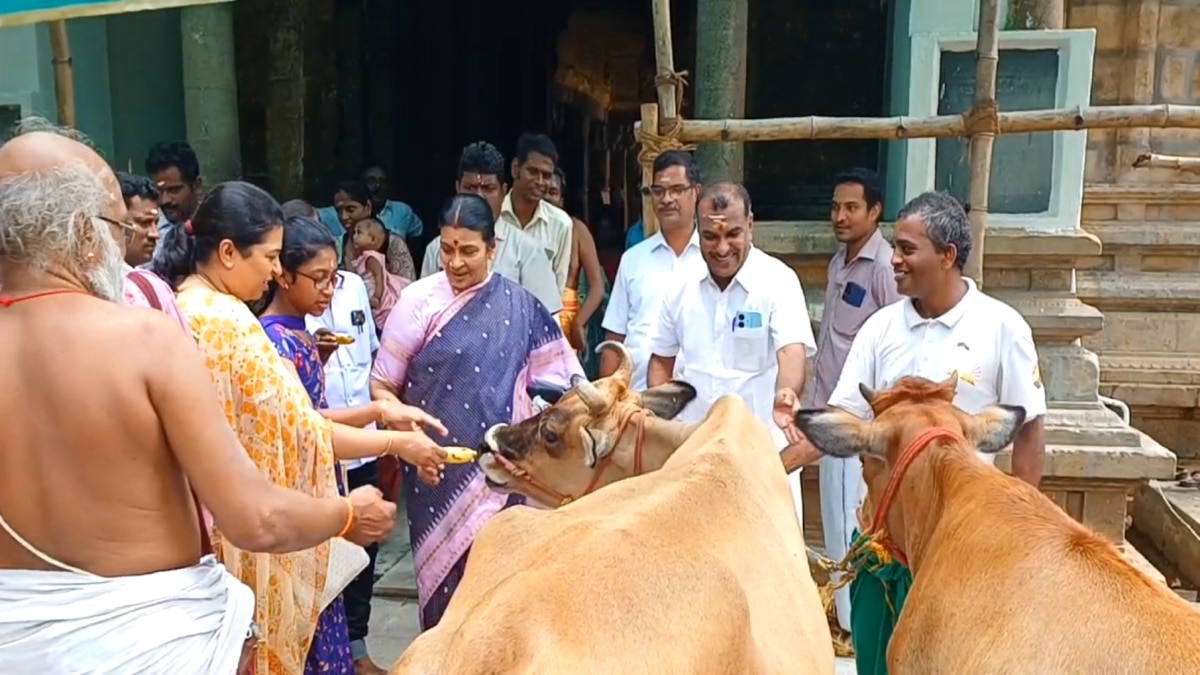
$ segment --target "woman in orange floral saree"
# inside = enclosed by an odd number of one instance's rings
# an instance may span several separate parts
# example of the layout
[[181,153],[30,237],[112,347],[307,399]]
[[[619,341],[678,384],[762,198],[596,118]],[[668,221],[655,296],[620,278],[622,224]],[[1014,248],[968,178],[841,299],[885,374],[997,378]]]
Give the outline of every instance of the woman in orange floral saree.
[[[365,430],[332,423],[316,410],[298,377],[281,358],[246,302],[261,297],[269,280],[279,274],[278,256],[282,247],[282,211],[270,195],[247,183],[233,182],[217,186],[205,197],[192,221],[167,236],[160,274],[174,283],[179,306],[208,365],[229,422],[258,468],[275,483],[318,496],[337,497],[334,460],[395,453],[423,467],[426,476],[436,476],[446,455],[425,433]],[[322,606],[331,548],[328,542],[310,550],[285,554],[257,554],[239,550],[220,534],[219,526],[212,537],[218,554],[228,570],[256,591],[256,620],[264,642],[257,655],[255,675],[298,675],[302,674]],[[428,419],[403,411],[396,412],[410,423]]]

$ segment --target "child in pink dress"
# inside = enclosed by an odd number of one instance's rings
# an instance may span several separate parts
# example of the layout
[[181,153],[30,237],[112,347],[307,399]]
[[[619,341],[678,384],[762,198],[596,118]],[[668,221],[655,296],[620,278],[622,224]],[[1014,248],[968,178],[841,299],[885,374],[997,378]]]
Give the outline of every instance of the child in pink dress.
[[388,272],[386,265],[387,234],[381,223],[374,218],[369,217],[355,223],[352,242],[359,255],[351,263],[354,271],[363,278],[370,297],[370,304],[378,331],[382,331],[392,308],[399,299],[401,290],[411,282],[401,276]]

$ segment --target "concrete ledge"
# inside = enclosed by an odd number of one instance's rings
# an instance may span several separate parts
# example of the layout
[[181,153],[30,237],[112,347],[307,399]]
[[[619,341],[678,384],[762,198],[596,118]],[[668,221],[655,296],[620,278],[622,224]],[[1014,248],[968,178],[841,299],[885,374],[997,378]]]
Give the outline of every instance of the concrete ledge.
[[[1082,229],[1055,231],[1045,231],[1006,227],[1002,228],[988,228],[986,234],[985,261],[994,257],[1015,256],[1054,256],[1074,258],[1099,256],[1103,248],[1100,239]],[[813,221],[763,221],[755,223],[754,238],[756,246],[768,253],[778,256],[831,256],[837,249],[838,244],[828,223]],[[886,238],[892,239],[891,224],[880,227]]]
[[1192,586],[1200,586],[1200,491],[1193,488],[1179,488],[1156,481],[1151,481],[1138,489],[1134,494],[1132,510],[1134,527],[1153,544]]
[[[1042,475],[1049,481],[1060,480],[1078,481],[1084,486],[1088,481],[1105,482],[1110,481],[1137,482],[1149,479],[1168,479],[1173,477],[1176,465],[1176,456],[1146,434],[1138,432],[1141,444],[1137,447],[1087,446],[1083,445],[1047,446]],[[1011,472],[1011,452],[1006,450],[997,455],[996,466],[1006,472]]]
[[1122,205],[1137,202],[1164,204],[1200,204],[1200,184],[1190,183],[1166,183],[1137,185],[1133,184],[1087,184],[1084,188],[1083,203],[1086,205],[1101,204]]
[[1193,272],[1146,272],[1086,271],[1082,270],[1077,273],[1077,294],[1079,298],[1103,311],[1118,310],[1143,311],[1174,311],[1179,312],[1200,311],[1200,279]]
[[1084,224],[1086,229],[1096,235],[1102,241],[1106,253],[1112,253],[1113,247],[1126,248],[1137,248],[1139,253],[1147,253],[1146,248],[1170,249],[1172,253],[1178,253],[1179,249],[1200,248],[1200,223],[1192,222],[1137,222],[1133,223],[1122,221],[1097,221]]

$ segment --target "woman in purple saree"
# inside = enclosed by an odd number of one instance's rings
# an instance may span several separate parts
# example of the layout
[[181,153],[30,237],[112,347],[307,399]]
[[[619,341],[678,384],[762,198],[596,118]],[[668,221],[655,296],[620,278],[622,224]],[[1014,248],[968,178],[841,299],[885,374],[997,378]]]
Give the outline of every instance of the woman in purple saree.
[[[400,399],[439,418],[449,431],[445,444],[478,449],[487,428],[497,423],[516,423],[535,413],[527,389],[535,383],[568,387],[571,376],[583,373],[579,363],[553,316],[529,292],[488,269],[495,250],[494,221],[489,205],[477,195],[460,195],[451,199],[440,214],[442,271],[408,285],[388,319],[372,375],[372,396],[377,399]],[[442,481],[435,489],[418,482],[413,467],[404,463],[402,484],[414,554],[422,630],[437,625],[462,577],[471,543],[488,519],[507,506],[520,503],[520,498],[491,492],[477,464],[447,465]]]

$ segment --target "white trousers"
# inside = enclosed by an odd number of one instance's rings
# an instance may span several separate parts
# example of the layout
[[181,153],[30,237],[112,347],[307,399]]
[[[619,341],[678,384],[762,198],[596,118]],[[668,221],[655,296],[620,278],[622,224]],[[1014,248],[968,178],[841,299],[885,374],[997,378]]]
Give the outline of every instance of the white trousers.
[[[822,521],[826,556],[835,561],[841,561],[848,552],[853,532],[857,525],[857,509],[861,506],[865,489],[863,484],[861,461],[858,457],[840,458],[825,456],[819,461],[819,471]],[[850,590],[848,586],[835,591],[834,599],[838,623],[845,630],[850,630],[851,605],[850,600]],[[840,578],[840,573],[833,573],[832,580]]]
[[803,502],[801,490],[801,477],[802,471],[795,471],[788,475],[789,486],[791,489],[797,519],[802,531],[804,526],[803,511]]

